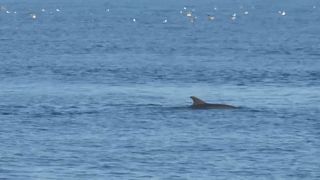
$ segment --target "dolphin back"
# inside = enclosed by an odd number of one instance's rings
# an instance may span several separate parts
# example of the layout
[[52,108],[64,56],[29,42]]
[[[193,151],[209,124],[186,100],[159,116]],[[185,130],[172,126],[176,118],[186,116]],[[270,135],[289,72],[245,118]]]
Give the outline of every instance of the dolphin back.
[[207,103],[199,98],[194,96],[189,97],[193,100],[193,104],[192,104],[191,108],[198,109],[234,109],[238,107],[236,107],[231,105],[223,104],[215,104]]
[[213,104],[205,103],[207,104],[199,105],[192,105],[191,108],[196,109],[236,109],[237,107],[231,105],[221,104]]

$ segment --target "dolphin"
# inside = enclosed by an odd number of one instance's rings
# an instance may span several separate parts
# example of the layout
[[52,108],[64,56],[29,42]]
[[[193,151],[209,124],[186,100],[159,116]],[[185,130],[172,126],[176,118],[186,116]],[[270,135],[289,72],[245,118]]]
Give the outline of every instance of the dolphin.
[[191,108],[198,109],[234,109],[238,107],[236,107],[231,105],[221,104],[215,104],[207,103],[204,101],[194,96],[189,97],[193,100],[193,105],[192,103]]

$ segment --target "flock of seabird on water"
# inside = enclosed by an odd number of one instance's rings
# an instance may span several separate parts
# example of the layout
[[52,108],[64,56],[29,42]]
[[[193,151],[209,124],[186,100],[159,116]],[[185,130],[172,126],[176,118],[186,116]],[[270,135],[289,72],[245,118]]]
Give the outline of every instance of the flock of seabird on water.
[[[180,14],[186,17],[190,21],[188,22],[194,23],[198,18],[199,17],[195,15],[195,9],[190,9],[184,6],[182,10],[180,10]],[[0,5],[0,13],[13,14],[18,14],[18,12],[16,11],[11,11],[3,5]],[[28,15],[31,19],[35,20],[38,18],[37,13],[33,13],[28,13]],[[208,21],[212,21],[216,20],[216,16],[212,15],[213,14],[209,14],[207,15],[207,19]],[[230,18],[230,20],[234,21],[237,19],[238,15],[237,13],[231,13]],[[281,16],[286,16],[287,14],[287,12],[283,10],[279,10],[279,11],[275,13]],[[49,12],[50,14],[57,13],[58,13],[62,10],[58,8],[55,9],[47,12]],[[242,15],[249,15],[249,11],[248,10],[244,10],[241,14]],[[39,13],[45,13],[48,11],[47,10],[43,8],[42,8]],[[168,19],[165,17],[162,23],[168,23]],[[137,18],[131,18],[132,22],[137,22]],[[112,10],[109,9],[105,9],[105,12],[108,13]],[[218,11],[218,8],[216,7],[213,8],[214,11]],[[318,8],[314,5],[314,6],[311,7],[314,9]],[[243,6],[240,6],[239,9],[244,9]],[[254,5],[250,8],[254,9]]]

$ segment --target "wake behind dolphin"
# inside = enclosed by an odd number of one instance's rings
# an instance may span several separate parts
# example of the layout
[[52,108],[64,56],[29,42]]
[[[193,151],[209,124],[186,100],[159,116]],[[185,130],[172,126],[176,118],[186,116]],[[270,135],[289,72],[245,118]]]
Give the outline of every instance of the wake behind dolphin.
[[231,105],[221,104],[215,104],[207,103],[204,101],[194,96],[189,97],[193,100],[193,105],[192,103],[191,108],[198,109],[234,109],[238,107],[236,107]]

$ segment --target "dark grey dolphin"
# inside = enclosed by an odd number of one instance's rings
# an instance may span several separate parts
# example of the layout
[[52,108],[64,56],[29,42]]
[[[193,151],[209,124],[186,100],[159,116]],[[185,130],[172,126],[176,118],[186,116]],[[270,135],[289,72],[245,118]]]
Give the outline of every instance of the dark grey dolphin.
[[192,104],[191,108],[198,109],[234,109],[238,107],[236,107],[231,105],[221,104],[213,104],[207,103],[204,101],[194,96],[189,97],[193,100],[193,104]]

